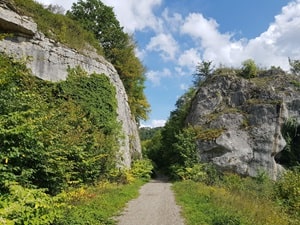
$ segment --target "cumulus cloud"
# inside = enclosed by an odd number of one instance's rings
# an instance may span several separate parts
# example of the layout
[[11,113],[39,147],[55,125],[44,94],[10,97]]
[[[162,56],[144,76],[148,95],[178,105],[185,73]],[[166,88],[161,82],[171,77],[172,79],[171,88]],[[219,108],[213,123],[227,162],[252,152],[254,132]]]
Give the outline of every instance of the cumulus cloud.
[[165,29],[168,29],[173,32],[177,32],[183,22],[183,18],[181,14],[177,13],[173,13],[173,15],[170,15],[169,10],[167,7],[163,12],[162,15],[163,20],[166,25],[167,23],[167,26],[165,26]]
[[300,0],[290,2],[287,6],[283,7],[281,13],[275,17],[275,21],[271,24],[267,30],[258,37],[254,39],[249,41],[248,45],[245,48],[245,52],[252,56],[259,62],[266,66],[278,65],[285,69],[289,68],[288,57],[300,59],[300,44],[299,46],[300,35],[299,31],[300,27]]
[[189,49],[184,51],[180,56],[178,60],[178,64],[183,67],[189,67],[187,68],[195,69],[195,67],[197,64],[197,63],[201,61],[201,57],[200,54],[197,49],[193,48],[191,48]]
[[171,71],[168,69],[166,68],[161,71],[150,71],[146,73],[146,76],[149,81],[155,86],[159,86],[160,84],[160,82],[161,78],[166,77],[170,77],[171,75]]
[[160,6],[163,0],[138,0],[140,1],[132,0],[121,1],[111,0],[101,0],[105,4],[113,7],[117,17],[121,24],[124,28],[126,32],[132,33],[138,30],[142,30],[146,28],[157,29],[159,26],[159,20],[154,14],[154,8]]
[[153,37],[152,37],[149,43],[146,48],[149,51],[155,51],[160,52],[161,57],[166,60],[173,60],[178,50],[178,44],[171,34],[167,34],[161,33],[157,35]]
[[[269,67],[273,65],[280,66],[284,69],[289,69],[288,57],[300,59],[300,47],[299,43],[300,37],[300,0],[291,2],[282,9],[281,13],[274,18],[274,22],[270,24],[269,28],[256,38],[248,40],[244,39],[236,40],[233,39],[234,34],[226,33],[221,33],[218,29],[218,24],[215,20],[210,18],[208,19],[199,13],[191,13],[185,18],[180,30],[182,34],[188,35],[194,40],[196,45],[202,50],[202,58],[205,60],[212,60],[216,64],[224,64],[230,66],[240,66],[242,61],[249,58],[254,59],[260,66]],[[192,51],[186,52],[181,55],[182,59],[179,63],[183,63],[188,61],[189,56],[187,56],[193,52]]]

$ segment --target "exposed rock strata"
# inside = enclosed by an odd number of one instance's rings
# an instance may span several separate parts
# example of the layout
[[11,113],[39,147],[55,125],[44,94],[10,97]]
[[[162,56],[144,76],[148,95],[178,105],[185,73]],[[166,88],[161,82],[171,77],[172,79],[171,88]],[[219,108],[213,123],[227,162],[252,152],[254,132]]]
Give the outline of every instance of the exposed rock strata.
[[232,75],[218,75],[207,79],[204,84],[200,87],[192,103],[191,109],[186,121],[189,125],[200,126],[204,129],[222,129],[224,130],[220,136],[214,139],[198,140],[198,147],[201,160],[205,162],[212,162],[223,169],[233,171],[243,175],[255,176],[259,170],[265,170],[274,180],[284,168],[277,164],[274,158],[284,147],[286,143],[281,133],[282,124],[290,117],[297,118],[300,123],[300,91],[298,85],[293,85],[293,81],[300,82],[299,78],[281,73],[281,75],[272,75],[248,80]]
[[27,66],[32,70],[33,74],[45,80],[56,81],[67,79],[67,68],[79,66],[89,73],[93,73],[104,74],[109,77],[117,92],[116,96],[118,103],[118,120],[121,121],[124,135],[124,140],[121,141],[121,162],[126,166],[130,166],[133,155],[141,154],[141,150],[139,137],[136,123],[131,114],[126,93],[123,85],[114,67],[102,57],[90,51],[83,55],[72,49],[66,47],[52,40],[47,38],[41,33],[37,31],[37,25],[30,18],[19,15],[4,4],[2,0],[0,1],[0,31],[14,34],[13,38],[7,38],[4,40],[0,41],[0,51],[8,54],[19,59],[28,58]]

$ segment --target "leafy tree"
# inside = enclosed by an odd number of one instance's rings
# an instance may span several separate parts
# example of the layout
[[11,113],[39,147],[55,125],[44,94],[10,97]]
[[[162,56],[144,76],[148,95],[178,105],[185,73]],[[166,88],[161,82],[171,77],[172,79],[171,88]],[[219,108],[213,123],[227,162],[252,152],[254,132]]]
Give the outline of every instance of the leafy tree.
[[290,69],[293,74],[300,75],[300,60],[293,60],[289,58],[289,60],[288,58],[289,62],[291,69]]
[[193,81],[195,86],[199,86],[202,80],[208,77],[213,74],[214,68],[212,64],[212,61],[201,61],[203,62],[199,63],[198,64],[196,67],[196,73],[194,75],[194,81]]
[[160,151],[160,161],[154,163],[157,163],[158,167],[162,168],[167,169],[172,165],[182,161],[181,153],[173,147],[174,143],[176,140],[176,136],[182,131],[185,126],[185,120],[187,115],[190,108],[191,101],[195,93],[195,89],[191,88],[182,96],[177,100],[176,105],[176,109],[170,113],[170,117],[161,132],[162,138],[161,136],[161,141],[162,145]]
[[123,28],[120,26],[119,22],[116,18],[112,8],[105,5],[99,0],[80,0],[76,3],[73,3],[71,11],[67,11],[67,15],[74,20],[78,21],[88,30],[94,32],[95,36],[100,42],[103,47],[108,58],[112,59],[111,50],[115,48],[122,49],[127,45],[128,39],[127,35],[123,32]]
[[135,44],[131,36],[124,32],[111,7],[106,6],[99,0],[86,0],[88,1],[79,0],[78,2],[73,4],[71,11],[67,11],[67,16],[80,22],[85,29],[92,31],[104,49],[105,55],[112,63],[115,67],[125,87],[129,100],[129,104],[132,112],[138,123],[140,119],[147,119],[150,106],[144,94],[145,69],[141,62],[135,55]]
[[246,60],[242,63],[241,75],[244,77],[249,79],[257,76],[258,71],[258,67],[256,65],[254,60],[250,59]]
[[197,152],[196,138],[197,134],[196,130],[192,127],[188,127],[188,128],[183,129],[180,133],[176,135],[176,140],[173,146],[176,152],[178,152],[180,156],[180,160],[176,163],[178,164],[185,167],[194,167],[192,166],[199,162],[199,158]]

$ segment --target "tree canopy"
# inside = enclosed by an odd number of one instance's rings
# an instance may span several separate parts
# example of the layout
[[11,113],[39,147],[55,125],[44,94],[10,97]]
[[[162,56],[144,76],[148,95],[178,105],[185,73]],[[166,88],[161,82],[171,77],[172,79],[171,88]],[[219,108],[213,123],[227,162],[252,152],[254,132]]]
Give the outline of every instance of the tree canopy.
[[147,119],[150,106],[143,91],[144,91],[145,72],[145,68],[135,54],[135,49],[136,45],[131,36],[124,32],[111,7],[105,5],[99,0],[80,0],[76,3],[73,3],[71,10],[67,12],[67,16],[74,20],[79,21],[85,29],[92,31],[103,48],[106,57],[115,67],[125,87],[129,99],[129,103],[131,110],[137,121],[141,119]]

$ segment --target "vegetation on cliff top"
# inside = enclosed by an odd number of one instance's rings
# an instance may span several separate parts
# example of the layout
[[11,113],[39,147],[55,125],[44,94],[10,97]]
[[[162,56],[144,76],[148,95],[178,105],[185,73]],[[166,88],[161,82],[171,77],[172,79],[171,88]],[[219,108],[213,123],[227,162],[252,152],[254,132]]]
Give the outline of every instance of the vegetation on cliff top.
[[98,53],[102,55],[114,65],[123,83],[126,90],[131,111],[137,122],[143,119],[147,119],[150,108],[149,104],[144,93],[145,69],[141,62],[135,55],[135,43],[132,37],[123,31],[111,7],[106,6],[99,0],[92,0],[84,1],[80,0],[72,5],[72,9],[65,15],[59,14],[55,14],[49,11],[51,7],[47,10],[41,4],[37,3],[33,0],[27,0],[26,2],[22,0],[13,0],[21,12],[26,15],[32,17],[37,24],[39,29],[48,37],[62,43],[67,46],[75,49],[83,53],[87,50],[93,50],[88,46],[92,46]]

